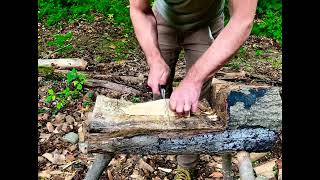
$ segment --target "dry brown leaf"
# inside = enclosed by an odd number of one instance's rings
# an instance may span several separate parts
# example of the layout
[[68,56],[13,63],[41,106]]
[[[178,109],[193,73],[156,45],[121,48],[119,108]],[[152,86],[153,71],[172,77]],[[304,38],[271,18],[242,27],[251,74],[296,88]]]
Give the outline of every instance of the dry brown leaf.
[[54,128],[51,122],[48,122],[46,125],[46,127],[49,132],[53,132],[54,130]]
[[41,113],[43,114],[39,114],[38,117],[38,121],[43,121],[48,120],[49,114],[50,113]]
[[50,174],[51,175],[56,175],[63,174],[63,172],[58,170],[53,170],[55,171],[51,171]]
[[73,155],[69,154],[70,155],[66,155],[66,160],[67,162],[71,162],[75,160],[75,157]]
[[63,123],[61,130],[65,132],[67,132],[68,126],[68,124],[67,123]]
[[38,141],[42,142],[47,141],[51,136],[51,134],[44,133],[40,133],[40,137],[39,135],[40,140]]
[[143,160],[144,159],[140,159],[139,162],[139,168],[146,170],[150,172],[153,172],[154,170],[154,168]]
[[137,170],[133,170],[133,172],[130,177],[136,180],[144,180],[144,179],[140,174],[139,176],[139,172]]
[[44,157],[50,161],[51,163],[56,164],[64,164],[65,162],[65,156],[61,154],[59,154],[55,152],[53,153],[46,153],[42,155]]
[[279,159],[276,161],[278,169],[282,169],[282,161],[283,160]]
[[42,172],[38,173],[38,177],[46,178],[50,178],[51,177],[50,172],[46,170],[47,171],[40,171]]
[[108,178],[109,180],[113,180],[113,177],[111,172],[108,168],[107,172]]
[[71,175],[67,175],[65,178],[65,180],[72,180],[75,175],[76,175],[76,171],[74,171]]
[[57,134],[58,132],[59,134],[62,127],[62,124],[58,125],[57,126],[53,132],[54,133],[56,133]]
[[223,177],[223,174],[220,172],[214,172],[208,177],[219,178]]
[[77,145],[75,144],[70,146],[69,145],[68,149],[71,153],[72,152],[77,149]]
[[45,154],[41,155],[51,162],[54,162],[54,159],[52,154],[50,153],[43,153]]

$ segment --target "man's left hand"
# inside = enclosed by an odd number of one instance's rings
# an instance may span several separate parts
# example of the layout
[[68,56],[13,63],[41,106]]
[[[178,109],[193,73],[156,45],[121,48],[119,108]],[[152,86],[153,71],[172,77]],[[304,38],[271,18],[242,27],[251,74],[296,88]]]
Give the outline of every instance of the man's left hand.
[[170,106],[171,110],[175,111],[179,114],[187,113],[191,110],[193,111],[191,112],[196,112],[198,104],[198,101],[203,83],[190,80],[184,79],[180,84],[172,93],[170,97]]

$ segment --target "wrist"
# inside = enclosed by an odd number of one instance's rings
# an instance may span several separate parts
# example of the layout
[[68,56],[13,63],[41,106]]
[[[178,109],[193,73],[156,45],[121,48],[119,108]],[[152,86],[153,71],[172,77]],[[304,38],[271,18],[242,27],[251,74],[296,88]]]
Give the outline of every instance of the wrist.
[[159,51],[155,51],[151,52],[147,54],[146,55],[147,62],[149,66],[150,66],[155,63],[159,63],[163,61],[162,57]]
[[202,85],[205,81],[206,78],[204,77],[203,76],[201,72],[195,67],[192,67],[188,72],[185,77],[184,80],[186,82],[195,84],[200,85]]

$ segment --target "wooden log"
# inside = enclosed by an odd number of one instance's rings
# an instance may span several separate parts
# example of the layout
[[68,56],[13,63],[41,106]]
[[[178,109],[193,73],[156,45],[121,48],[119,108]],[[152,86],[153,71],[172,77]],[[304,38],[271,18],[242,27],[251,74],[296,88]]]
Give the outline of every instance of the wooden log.
[[[282,126],[282,106],[281,99],[278,88],[266,86],[248,86],[240,84],[230,83],[223,81],[213,80],[213,106],[211,114],[198,114],[187,117],[170,117],[168,121],[168,116],[145,116],[143,115],[131,116],[125,113],[122,109],[132,105],[131,102],[109,98],[102,96],[97,97],[93,113],[93,117],[90,123],[90,132],[101,132],[103,137],[130,136],[147,133],[166,131],[185,133],[190,130],[197,133],[222,131],[226,129],[238,129],[244,127],[262,127],[273,130],[277,132],[281,130]],[[152,107],[146,107],[146,111]]]
[[224,129],[226,124],[223,120],[219,120],[212,118],[208,115],[204,115],[185,117],[171,116],[163,115],[165,116],[158,115],[160,116],[141,115],[133,116],[127,115],[124,109],[133,105],[133,103],[127,101],[121,100],[113,99],[103,96],[97,96],[92,118],[90,122],[89,131],[92,132],[100,133],[100,136],[106,138],[124,136],[131,136],[141,134],[161,132],[168,132],[168,131],[181,133],[181,134],[193,132],[211,132],[220,131]]
[[232,83],[216,79],[213,79],[212,83],[213,89],[213,97],[212,101],[213,103],[213,108],[216,112],[218,116],[228,121],[227,128],[230,129],[236,129],[244,127],[262,127],[273,130],[279,132],[282,128],[282,100],[280,94],[280,90],[278,87],[266,86],[254,86]]
[[85,84],[86,86],[93,87],[102,87],[116,91],[130,94],[137,95],[141,94],[142,92],[131,87],[126,86],[121,84],[119,84],[104,80],[90,79],[88,79]]
[[106,168],[110,161],[112,160],[113,156],[112,154],[98,154],[96,157],[94,162],[93,163],[91,168],[87,172],[84,180],[99,180],[100,177],[103,172]]
[[177,133],[163,133],[151,135],[140,135],[132,137],[104,138],[101,133],[91,133],[88,139],[89,144],[88,151],[101,153],[108,152],[132,154],[168,154],[166,155],[175,154],[213,154],[237,151],[258,152],[262,152],[269,151],[274,145],[278,135],[273,131],[263,128],[243,128],[245,129],[229,130],[221,132],[212,132],[210,133],[182,135]]
[[238,152],[236,156],[237,156],[238,164],[239,171],[240,177],[241,180],[255,180],[255,178],[253,169],[252,164],[251,162],[249,153],[244,151],[239,151],[241,152]]
[[70,69],[75,68],[79,70],[83,70],[85,69],[87,65],[87,61],[86,61],[82,59],[76,58],[68,58],[64,59],[38,59],[38,66],[43,67],[54,67],[60,69]]

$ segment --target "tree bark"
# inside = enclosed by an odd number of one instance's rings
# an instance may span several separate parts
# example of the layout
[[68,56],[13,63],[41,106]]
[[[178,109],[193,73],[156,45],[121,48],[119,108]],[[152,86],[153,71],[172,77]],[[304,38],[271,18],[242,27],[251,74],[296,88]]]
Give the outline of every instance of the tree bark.
[[215,132],[199,134],[185,133],[183,135],[176,133],[162,133],[151,135],[141,135],[130,137],[107,138],[103,137],[101,133],[91,133],[88,139],[89,144],[88,151],[100,153],[108,152],[134,154],[168,154],[166,155],[175,154],[212,154],[230,152],[238,151],[257,152],[263,152],[271,150],[275,143],[277,138],[276,132],[262,128],[255,128],[253,129],[247,129],[229,130],[221,132]]

